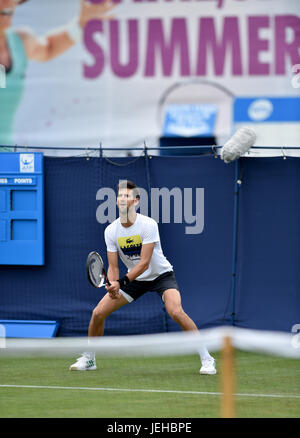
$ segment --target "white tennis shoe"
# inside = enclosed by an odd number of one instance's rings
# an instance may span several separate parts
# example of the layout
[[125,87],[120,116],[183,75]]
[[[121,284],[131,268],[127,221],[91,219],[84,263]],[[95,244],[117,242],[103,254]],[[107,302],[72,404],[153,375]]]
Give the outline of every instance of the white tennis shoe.
[[217,373],[216,367],[215,365],[215,361],[213,357],[208,357],[207,359],[203,359],[202,361],[202,365],[200,370],[200,374],[207,375],[213,375]]
[[92,357],[91,355],[87,353],[83,353],[83,355],[77,359],[77,361],[73,364],[71,365],[69,369],[73,371],[80,371],[95,370],[97,369],[95,357]]

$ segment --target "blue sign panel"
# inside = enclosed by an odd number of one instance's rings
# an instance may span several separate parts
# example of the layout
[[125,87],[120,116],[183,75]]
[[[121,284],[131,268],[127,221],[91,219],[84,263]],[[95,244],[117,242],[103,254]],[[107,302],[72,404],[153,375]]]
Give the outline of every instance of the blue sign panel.
[[5,338],[48,338],[55,337],[59,327],[59,323],[55,321],[49,320],[14,320],[0,320],[0,324],[5,328]]
[[44,265],[44,190],[43,167],[43,153],[21,153],[5,152],[0,154],[0,264],[5,265]]
[[191,137],[212,136],[214,133],[215,124],[217,112],[217,106],[213,104],[169,104],[166,109],[163,131],[163,135],[167,137]]
[[248,122],[252,123],[279,122],[300,122],[300,98],[296,97],[278,97],[274,98],[264,97],[258,97],[256,98],[236,98],[234,105],[234,122]]

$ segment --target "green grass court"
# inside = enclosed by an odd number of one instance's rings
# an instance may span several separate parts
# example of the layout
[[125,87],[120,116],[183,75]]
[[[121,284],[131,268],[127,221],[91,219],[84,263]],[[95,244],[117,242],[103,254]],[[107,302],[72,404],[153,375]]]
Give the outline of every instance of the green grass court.
[[[198,356],[161,357],[149,358],[102,358],[97,356],[98,370],[87,372],[72,372],[67,369],[76,357],[42,358],[18,358],[0,357],[0,417],[35,418],[166,418],[213,418],[220,417],[220,353],[214,353],[218,368],[218,376],[203,376],[199,375],[200,361]],[[285,418],[300,417],[300,371],[299,360],[274,357],[238,351],[235,355],[236,367],[236,416],[246,418]]]

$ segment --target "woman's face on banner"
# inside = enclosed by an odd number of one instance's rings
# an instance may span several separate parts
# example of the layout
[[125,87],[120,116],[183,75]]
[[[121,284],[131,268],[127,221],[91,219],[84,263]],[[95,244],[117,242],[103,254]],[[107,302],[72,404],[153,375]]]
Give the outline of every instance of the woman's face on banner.
[[14,0],[0,0],[0,29],[5,29],[11,26],[12,22],[12,17],[13,15],[18,2]]

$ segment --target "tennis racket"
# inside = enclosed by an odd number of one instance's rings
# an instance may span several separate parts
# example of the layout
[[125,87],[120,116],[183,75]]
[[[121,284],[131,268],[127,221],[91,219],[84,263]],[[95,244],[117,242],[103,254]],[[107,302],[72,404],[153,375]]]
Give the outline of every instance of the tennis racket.
[[96,288],[100,288],[106,284],[110,285],[104,266],[104,263],[101,257],[96,251],[91,251],[93,252],[90,252],[87,258],[86,266],[87,276],[90,283],[90,284]]

